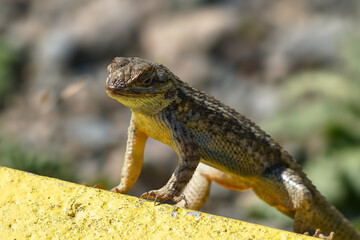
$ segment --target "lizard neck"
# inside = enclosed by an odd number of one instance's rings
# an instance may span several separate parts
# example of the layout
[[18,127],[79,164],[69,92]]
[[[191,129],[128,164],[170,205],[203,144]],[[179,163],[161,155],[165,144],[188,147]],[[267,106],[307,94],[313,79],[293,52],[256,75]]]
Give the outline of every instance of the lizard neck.
[[145,115],[155,115],[162,111],[164,109],[171,105],[174,101],[175,102],[178,97],[178,91],[176,90],[169,90],[164,93],[149,97],[145,96],[139,98],[130,105],[129,103],[125,104],[126,105],[134,112],[138,114]]

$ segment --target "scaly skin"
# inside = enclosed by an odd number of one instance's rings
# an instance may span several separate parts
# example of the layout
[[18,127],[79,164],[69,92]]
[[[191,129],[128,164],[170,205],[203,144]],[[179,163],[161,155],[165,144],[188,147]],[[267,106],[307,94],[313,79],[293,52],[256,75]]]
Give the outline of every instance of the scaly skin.
[[198,209],[205,203],[210,187],[210,182],[214,181],[232,190],[244,190],[252,188],[257,195],[266,202],[288,216],[294,219],[294,231],[300,233],[308,232],[313,233],[319,228],[324,233],[328,235],[332,231],[336,232],[334,239],[360,239],[360,235],[346,218],[322,196],[303,172],[301,167],[296,162],[282,147],[256,125],[244,116],[205,93],[190,86],[182,81],[162,65],[138,58],[122,58],[118,57],[108,66],[109,76],[106,82],[106,90],[109,96],[117,100],[132,110],[132,117],[128,133],[128,139],[124,165],[121,176],[121,183],[112,190],[124,194],[131,189],[139,177],[141,170],[145,145],[147,138],[151,137],[174,148],[179,158],[179,162],[170,179],[164,187],[144,193],[141,197],[152,198],[160,202],[170,199],[182,206],[186,206],[192,209]]

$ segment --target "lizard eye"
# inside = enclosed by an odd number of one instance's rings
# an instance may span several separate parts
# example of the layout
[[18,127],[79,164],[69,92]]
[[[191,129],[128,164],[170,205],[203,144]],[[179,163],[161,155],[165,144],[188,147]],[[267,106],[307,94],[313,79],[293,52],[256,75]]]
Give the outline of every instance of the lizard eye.
[[146,86],[152,85],[151,84],[153,81],[153,74],[151,73],[145,73],[141,78],[141,85]]
[[143,79],[143,84],[148,86],[149,85],[152,83],[152,78],[148,77],[150,78],[148,78],[144,80]]

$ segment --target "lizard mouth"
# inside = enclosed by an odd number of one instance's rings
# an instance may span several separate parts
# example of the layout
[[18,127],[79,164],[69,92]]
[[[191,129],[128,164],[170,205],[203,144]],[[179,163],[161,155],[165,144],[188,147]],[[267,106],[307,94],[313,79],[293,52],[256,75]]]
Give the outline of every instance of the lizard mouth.
[[[118,95],[126,95],[131,94],[128,91],[128,90],[122,89],[120,90],[119,88],[112,86],[106,85],[106,87],[105,88],[107,93]],[[127,92],[129,93],[127,94],[126,94]]]
[[105,88],[107,93],[113,95],[130,96],[130,95],[147,94],[155,94],[159,92],[154,89],[121,89],[114,86],[108,85],[107,84]]

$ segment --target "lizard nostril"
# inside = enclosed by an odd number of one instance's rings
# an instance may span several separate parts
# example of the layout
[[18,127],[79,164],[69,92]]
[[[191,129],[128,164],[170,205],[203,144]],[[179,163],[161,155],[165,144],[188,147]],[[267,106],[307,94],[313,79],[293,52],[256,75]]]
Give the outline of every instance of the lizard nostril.
[[111,84],[107,84],[106,87],[107,90],[116,91],[117,87],[115,87],[115,86]]

